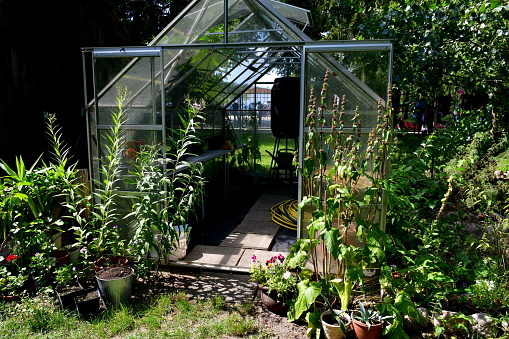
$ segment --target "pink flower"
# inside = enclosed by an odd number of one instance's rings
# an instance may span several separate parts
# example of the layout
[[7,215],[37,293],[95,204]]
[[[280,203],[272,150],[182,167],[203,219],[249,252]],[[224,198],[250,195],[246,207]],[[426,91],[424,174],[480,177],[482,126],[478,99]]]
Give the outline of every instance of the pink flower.
[[456,91],[456,94],[459,96],[463,95],[465,92],[464,90],[460,89]]

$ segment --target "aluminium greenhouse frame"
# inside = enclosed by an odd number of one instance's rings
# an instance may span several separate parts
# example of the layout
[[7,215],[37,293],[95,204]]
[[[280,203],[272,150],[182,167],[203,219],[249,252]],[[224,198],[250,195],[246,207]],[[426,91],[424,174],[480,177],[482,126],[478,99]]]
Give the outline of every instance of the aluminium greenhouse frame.
[[[338,73],[338,89],[348,91],[353,100],[362,105],[369,101],[375,103],[366,108],[366,112],[372,112],[378,101],[387,101],[387,92],[377,94],[341,62],[345,55],[360,53],[380,53],[385,55],[380,63],[386,63],[384,83],[378,86],[387,88],[391,82],[393,50],[391,40],[313,41],[293,23],[297,21],[304,27],[310,23],[298,15],[309,15],[308,11],[271,0],[220,0],[210,1],[194,1],[147,46],[135,47],[83,48],[84,80],[91,71],[93,79],[92,95],[85,90],[86,111],[88,115],[89,164],[92,180],[101,180],[97,162],[101,155],[101,134],[112,126],[102,116],[114,106],[114,88],[119,84],[138,81],[132,88],[136,88],[129,100],[131,104],[129,120],[125,128],[130,133],[143,135],[157,143],[161,143],[164,157],[166,148],[166,130],[173,122],[180,109],[174,102],[181,102],[185,95],[194,96],[207,95],[207,110],[215,113],[224,121],[226,108],[254,84],[274,69],[283,69],[286,65],[293,68],[300,79],[299,116],[299,145],[300,163],[302,164],[304,124],[311,79],[318,77],[309,73],[308,68],[333,69]],[[105,85],[101,83],[100,63],[104,60],[126,60],[130,60],[114,78]],[[191,26],[185,35],[177,25],[195,13],[199,13]],[[259,17],[265,26],[252,29],[240,29],[254,17]],[[178,62],[187,56],[188,67],[180,69]],[[258,37],[264,35],[262,41],[236,38],[241,36]],[[218,13],[207,23],[206,16],[214,10]],[[131,74],[136,68],[147,69],[146,73]],[[231,17],[236,19],[237,28],[231,29]],[[122,188],[122,194],[134,194],[127,188]],[[206,41],[219,36],[221,42]],[[299,176],[299,202],[301,199],[301,181]],[[368,133],[371,127],[368,123],[364,130]],[[223,30],[210,30],[222,25]],[[298,238],[302,227],[299,219]],[[172,44],[173,39],[181,41]],[[189,63],[195,57],[196,63]],[[176,37],[170,34],[181,34]]]

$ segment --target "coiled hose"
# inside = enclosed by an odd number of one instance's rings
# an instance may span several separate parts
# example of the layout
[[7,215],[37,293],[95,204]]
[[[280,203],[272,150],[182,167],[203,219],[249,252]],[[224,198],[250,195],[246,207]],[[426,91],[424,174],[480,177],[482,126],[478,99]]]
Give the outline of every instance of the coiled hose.
[[296,199],[291,199],[278,203],[271,208],[271,215],[272,221],[279,225],[292,230],[297,230],[297,226],[298,208]]

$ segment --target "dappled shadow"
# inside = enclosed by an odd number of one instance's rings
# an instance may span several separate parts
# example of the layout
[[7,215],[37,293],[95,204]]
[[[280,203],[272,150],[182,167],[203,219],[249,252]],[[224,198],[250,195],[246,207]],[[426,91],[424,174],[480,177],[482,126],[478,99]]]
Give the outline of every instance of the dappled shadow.
[[257,287],[256,283],[252,282],[249,275],[225,273],[221,272],[203,272],[200,276],[188,289],[188,296],[193,299],[204,299],[213,297],[219,295],[223,297],[227,303],[238,304],[252,301],[254,300]]

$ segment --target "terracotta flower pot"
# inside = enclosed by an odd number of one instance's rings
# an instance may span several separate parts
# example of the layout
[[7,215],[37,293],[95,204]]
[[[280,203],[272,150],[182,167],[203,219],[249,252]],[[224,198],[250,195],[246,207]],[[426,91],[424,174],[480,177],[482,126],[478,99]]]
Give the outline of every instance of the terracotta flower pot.
[[[328,339],[342,339],[346,337],[346,333],[344,333],[339,324],[335,320],[332,316],[332,312],[329,310],[322,312],[320,319],[325,337]],[[347,332],[350,327],[351,323],[351,317],[346,313],[344,313],[339,316],[345,321],[345,329]]]
[[70,260],[69,262],[70,253],[69,251],[65,251],[55,250],[50,253],[50,256],[55,258],[55,267],[61,267],[61,266],[69,264]]
[[352,326],[356,335],[357,339],[371,339],[380,338],[382,334],[383,327],[383,323],[371,324],[368,329],[368,325],[364,323],[359,321],[352,317]]

